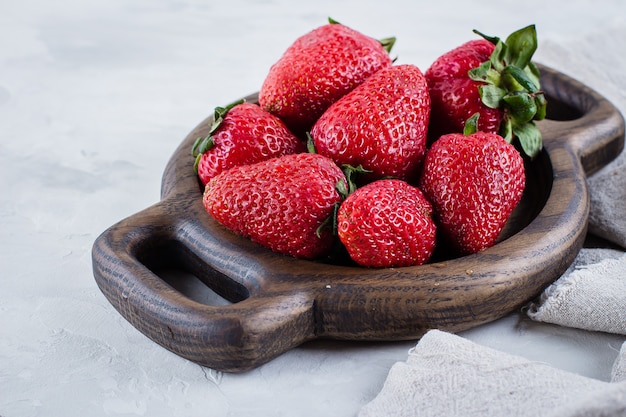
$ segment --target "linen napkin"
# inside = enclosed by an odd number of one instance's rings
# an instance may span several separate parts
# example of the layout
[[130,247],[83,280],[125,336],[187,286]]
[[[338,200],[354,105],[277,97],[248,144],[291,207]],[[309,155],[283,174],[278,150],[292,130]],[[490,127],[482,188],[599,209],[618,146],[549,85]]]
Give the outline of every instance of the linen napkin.
[[[594,331],[601,331],[626,335],[626,255],[615,250],[603,249],[583,249],[576,259],[573,266],[565,274],[546,289],[536,301],[531,303],[526,310],[529,317],[534,320]],[[602,258],[598,263],[588,261],[598,258]]]
[[626,343],[624,343],[620,351],[618,358],[615,363],[612,370],[611,376],[611,380],[614,382],[626,381]]
[[388,416],[407,417],[454,416],[508,417],[531,416],[574,417],[623,417],[626,413],[626,380],[619,382],[604,382],[554,368],[544,363],[532,361],[479,345],[459,336],[437,330],[431,330],[425,334],[415,348],[409,353],[407,361],[394,364],[382,389],[376,398],[360,410],[359,417]]

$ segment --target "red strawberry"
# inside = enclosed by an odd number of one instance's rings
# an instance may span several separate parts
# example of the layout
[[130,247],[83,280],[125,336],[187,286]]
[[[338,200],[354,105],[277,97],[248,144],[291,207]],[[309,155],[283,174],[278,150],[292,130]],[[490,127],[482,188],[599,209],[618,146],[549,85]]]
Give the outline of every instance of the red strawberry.
[[540,90],[539,73],[531,59],[537,47],[537,38],[534,24],[513,33],[504,42],[498,38],[482,35],[485,39],[470,41],[440,56],[425,73],[432,101],[432,109],[429,135],[433,140],[446,133],[461,133],[468,118],[476,113],[480,113],[478,130],[487,132],[498,133],[509,142],[517,136],[525,153],[533,158],[541,149],[541,134],[532,121],[545,118],[546,104],[545,97]]
[[369,176],[373,179],[388,176],[408,180],[415,174],[426,150],[426,139],[430,110],[430,101],[426,82],[422,73],[416,66],[408,64],[388,67],[379,71],[354,90],[336,102],[320,117],[311,130],[311,135],[317,152],[331,158],[339,165],[347,164],[353,166],[361,165],[365,169],[373,172]]
[[395,267],[420,265],[428,261],[434,250],[436,233],[436,227],[432,217],[432,207],[420,190],[401,180],[387,179],[376,181],[357,189],[341,204],[337,216],[337,227],[339,238],[346,248],[351,258],[360,265],[370,267]]
[[426,155],[419,185],[426,196],[433,205],[436,221],[443,237],[457,250],[462,254],[475,253],[491,246],[495,243],[509,216],[520,200],[525,186],[525,172],[522,158],[517,150],[500,136],[493,133],[477,132],[468,136],[461,134],[447,134],[435,141]]
[[282,56],[271,68],[259,92],[259,101],[261,106],[281,118],[294,133],[301,134],[309,130],[318,117],[335,101],[353,89],[378,70],[391,65],[392,61],[388,54],[396,38],[378,41],[350,28],[329,19],[331,23],[320,27],[300,37],[286,50]]
[[466,121],[469,117],[478,112],[481,113],[479,130],[497,133],[504,113],[500,108],[492,109],[484,105],[481,100],[478,88],[482,83],[471,79],[468,74],[470,70],[477,67],[489,59],[495,48],[493,44],[483,39],[470,41],[448,52],[437,59],[425,73],[432,101],[431,132],[431,137],[438,137],[442,134],[453,132],[462,132]]
[[307,148],[293,133],[289,131],[281,120],[255,104],[239,101],[223,108],[218,106],[215,111],[214,122],[208,135],[204,138],[198,138],[192,150],[192,154],[196,157],[196,170],[202,183],[206,184],[211,178],[223,171],[239,165],[247,165],[283,155],[304,152]]
[[275,158],[250,165],[235,167],[212,178],[205,187],[203,203],[208,213],[220,223],[229,229],[277,252],[300,258],[314,259],[328,254],[333,245],[334,237],[330,229],[322,227],[325,221],[334,213],[335,207],[343,199],[336,187],[346,189],[347,185],[343,172],[329,159],[318,154],[300,153]]

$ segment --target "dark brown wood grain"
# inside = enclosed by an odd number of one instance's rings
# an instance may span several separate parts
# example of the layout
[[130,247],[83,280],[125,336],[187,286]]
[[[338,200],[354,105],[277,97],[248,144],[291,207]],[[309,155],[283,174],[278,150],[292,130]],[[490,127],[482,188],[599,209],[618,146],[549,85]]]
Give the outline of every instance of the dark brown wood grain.
[[[574,80],[547,67],[541,67],[543,87],[549,99],[548,119],[538,124],[544,136],[544,151],[526,165],[528,181],[524,197],[506,227],[497,245],[477,254],[456,258],[441,253],[435,262],[423,266],[391,269],[370,269],[342,264],[311,262],[276,254],[224,229],[208,216],[201,205],[201,187],[192,168],[191,146],[196,138],[208,132],[210,117],[201,123],[185,138],[168,163],[163,176],[162,201],[108,228],[94,243],[92,257],[95,280],[107,299],[133,326],[160,345],[185,358],[220,371],[239,372],[254,368],[306,341],[318,338],[353,340],[415,340],[432,328],[456,332],[498,319],[528,302],[565,271],[577,254],[585,238],[589,208],[586,176],[601,168],[621,152],[624,142],[624,120],[618,111],[600,95]],[[232,303],[220,306],[206,305],[182,294],[157,274],[161,268],[178,268],[187,270]]]

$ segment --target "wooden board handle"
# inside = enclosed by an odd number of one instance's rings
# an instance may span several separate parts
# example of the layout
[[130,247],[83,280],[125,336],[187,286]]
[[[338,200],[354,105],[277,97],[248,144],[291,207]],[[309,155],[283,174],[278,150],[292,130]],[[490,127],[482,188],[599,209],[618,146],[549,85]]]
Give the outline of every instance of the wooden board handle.
[[548,118],[540,123],[543,136],[554,140],[563,141],[574,150],[580,160],[586,175],[591,175],[614,159],[622,150],[624,146],[624,120],[622,114],[607,100],[589,87],[550,68],[540,65],[542,86],[549,96],[548,107]]
[[[179,234],[179,229],[187,220],[180,220],[180,202],[163,201],[124,220],[111,227],[98,238],[93,248],[94,272],[100,289],[119,312],[136,328],[166,348],[197,363],[212,366],[219,364],[219,369],[226,371],[242,371],[268,361],[280,353],[313,337],[312,315],[313,300],[304,293],[272,294],[258,293],[247,298],[244,288],[215,271],[211,275],[211,266],[197,259],[184,245],[195,245]],[[229,297],[237,303],[223,306],[210,306],[189,299],[164,282],[153,270],[172,262],[172,257],[188,265],[196,262],[202,270],[193,271],[200,276],[225,279],[218,291],[235,287]]]

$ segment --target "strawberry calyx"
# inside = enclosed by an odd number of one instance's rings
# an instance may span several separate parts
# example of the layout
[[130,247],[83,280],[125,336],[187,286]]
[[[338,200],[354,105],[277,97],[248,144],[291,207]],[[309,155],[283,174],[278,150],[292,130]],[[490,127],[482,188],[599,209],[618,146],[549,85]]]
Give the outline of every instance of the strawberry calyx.
[[333,210],[332,214],[327,217],[317,228],[315,233],[318,238],[321,238],[323,230],[327,228],[331,230],[332,236],[338,236],[337,226],[338,222],[337,221],[337,216],[340,205],[340,203],[335,203],[333,206]]
[[473,31],[496,46],[489,60],[469,71],[468,75],[472,80],[484,83],[478,87],[480,96],[484,105],[490,108],[505,110],[499,133],[508,143],[517,138],[525,154],[532,158],[536,156],[542,148],[542,139],[541,134],[534,121],[545,119],[547,102],[544,93],[541,89],[539,70],[531,60],[533,55],[537,48],[537,36],[535,26],[531,25],[510,34],[504,42],[498,37],[487,36],[476,30]]
[[478,121],[480,114],[481,113],[476,112],[469,118],[467,120],[464,126],[463,135],[465,136],[469,136],[477,132],[478,130]]
[[388,52],[386,53],[391,53],[391,51],[396,41],[396,37],[387,37],[389,38],[385,38],[378,40],[381,44],[383,48]]
[[362,165],[354,166],[347,164],[343,164],[341,168],[346,178],[347,186],[347,190],[344,184],[343,189],[338,183],[338,192],[342,195],[343,199],[347,198],[351,194],[358,188],[357,183],[357,177],[360,175],[372,173],[372,171],[364,168]]
[[236,106],[244,103],[246,99],[240,99],[222,107],[215,107],[213,116],[213,120],[211,123],[208,134],[204,137],[198,137],[192,146],[191,153],[194,158],[195,156],[194,170],[197,174],[198,170],[198,165],[203,154],[212,148],[214,144],[213,136],[223,122],[224,118],[229,111]]
[[[316,235],[320,237],[323,230],[327,228],[330,228],[333,236],[338,236],[337,229],[337,216],[340,205],[344,200],[358,188],[356,180],[356,176],[373,172],[360,166],[354,167],[348,164],[345,164],[341,166],[346,181],[340,180],[336,182],[335,187],[341,198],[341,201],[334,204],[333,211],[331,215],[322,222],[316,231]],[[309,152],[315,153],[314,147],[309,140]]]

